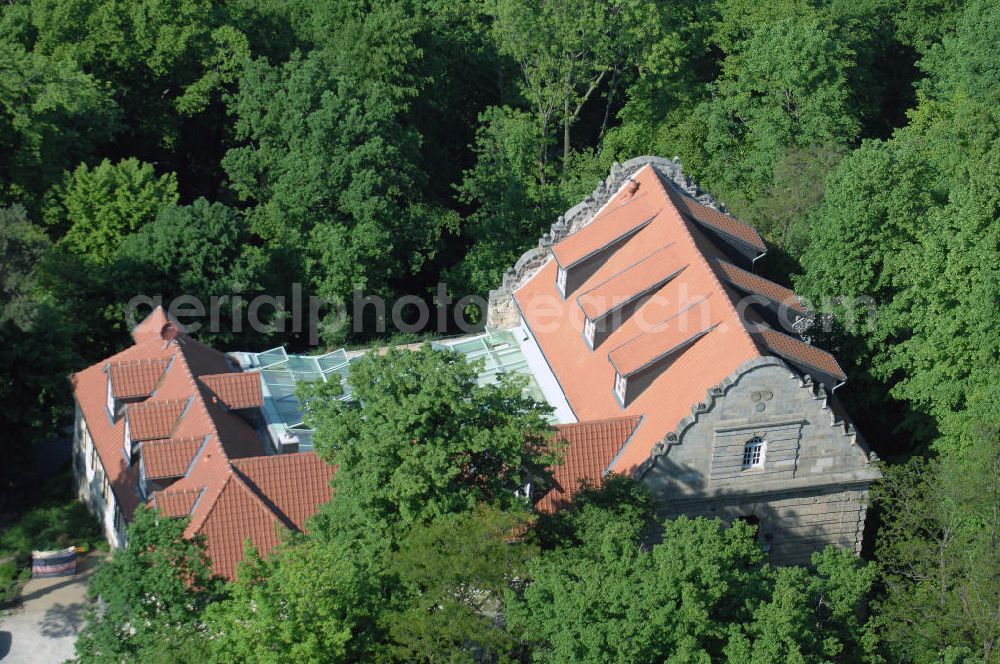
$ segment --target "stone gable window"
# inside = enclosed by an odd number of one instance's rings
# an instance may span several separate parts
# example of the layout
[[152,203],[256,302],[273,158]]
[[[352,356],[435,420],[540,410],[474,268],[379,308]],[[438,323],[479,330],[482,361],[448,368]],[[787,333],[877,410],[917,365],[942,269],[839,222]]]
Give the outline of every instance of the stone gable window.
[[762,467],[765,459],[766,443],[763,438],[759,436],[755,436],[745,443],[743,453],[742,468],[745,470]]

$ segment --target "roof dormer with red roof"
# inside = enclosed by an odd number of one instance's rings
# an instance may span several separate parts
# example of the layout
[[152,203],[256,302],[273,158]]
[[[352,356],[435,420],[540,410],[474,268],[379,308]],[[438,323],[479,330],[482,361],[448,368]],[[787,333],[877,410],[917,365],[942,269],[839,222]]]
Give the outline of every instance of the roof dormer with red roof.
[[270,456],[253,424],[253,411],[263,404],[260,373],[234,371],[223,355],[187,335],[179,323],[158,307],[131,332],[135,345],[71,377],[78,412],[74,442],[74,458],[80,497],[101,519],[111,544],[124,547],[127,524],[139,503],[147,503],[168,516],[191,518],[186,535],[204,534],[215,572],[230,578],[234,574],[246,540],[254,542],[263,553],[278,543],[277,528],[304,529],[305,518],[330,498],[329,481],[335,471],[312,453]]

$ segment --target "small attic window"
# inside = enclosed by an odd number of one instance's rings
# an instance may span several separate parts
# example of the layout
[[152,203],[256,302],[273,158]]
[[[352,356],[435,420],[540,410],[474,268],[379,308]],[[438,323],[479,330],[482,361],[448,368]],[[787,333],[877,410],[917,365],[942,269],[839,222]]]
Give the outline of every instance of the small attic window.
[[615,373],[615,384],[614,389],[616,395],[623,406],[625,405],[625,399],[627,391],[627,379],[619,373]]
[[562,267],[558,267],[557,276],[557,287],[561,295],[565,298],[566,293],[567,277],[567,273],[566,269]]
[[107,397],[106,406],[109,416],[113,422],[117,417],[116,409],[117,405],[114,395],[110,371],[108,371],[107,388]]
[[594,321],[585,317],[584,330],[584,337],[587,344],[590,349],[593,350],[595,342],[595,332],[596,326]]
[[742,468],[745,470],[763,467],[765,458],[766,443],[762,437],[755,436],[745,443],[743,453]]

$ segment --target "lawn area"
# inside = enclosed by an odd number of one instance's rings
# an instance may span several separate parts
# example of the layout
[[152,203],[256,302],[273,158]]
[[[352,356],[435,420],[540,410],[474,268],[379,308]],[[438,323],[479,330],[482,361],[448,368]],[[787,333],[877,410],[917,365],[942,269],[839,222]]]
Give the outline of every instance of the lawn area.
[[97,548],[108,548],[98,522],[75,497],[72,490],[73,482],[71,473],[66,471],[50,478],[40,489],[34,504],[10,521],[0,525],[0,607],[16,599],[24,582],[30,577],[31,551],[64,548],[70,546],[84,546],[88,551]]

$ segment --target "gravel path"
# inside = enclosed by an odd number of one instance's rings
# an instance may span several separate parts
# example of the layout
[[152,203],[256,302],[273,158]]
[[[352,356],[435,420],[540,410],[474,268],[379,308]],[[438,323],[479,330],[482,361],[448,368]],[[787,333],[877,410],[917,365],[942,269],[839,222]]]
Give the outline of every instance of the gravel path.
[[45,664],[62,662],[73,657],[76,635],[83,625],[85,611],[90,604],[86,596],[87,583],[99,560],[95,554],[81,559],[76,576],[29,580],[22,592],[20,603],[17,607],[0,613],[0,660],[5,664]]

